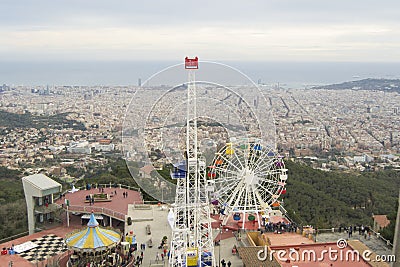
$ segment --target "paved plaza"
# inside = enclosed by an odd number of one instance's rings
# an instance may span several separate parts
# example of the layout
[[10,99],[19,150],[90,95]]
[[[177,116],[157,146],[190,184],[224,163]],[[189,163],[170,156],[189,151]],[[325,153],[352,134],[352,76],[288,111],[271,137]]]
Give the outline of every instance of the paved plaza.
[[[128,214],[132,219],[132,225],[127,225],[125,234],[131,231],[136,235],[136,242],[137,240],[139,250],[136,252],[135,256],[140,255],[140,244],[146,244],[146,248],[144,252],[143,266],[167,266],[167,260],[163,261],[156,261],[156,257],[157,253],[161,254],[164,250],[157,248],[160,246],[163,236],[167,236],[168,240],[167,244],[170,245],[171,237],[171,228],[167,220],[167,217],[169,210],[167,206],[149,205],[135,205],[129,205]],[[231,231],[225,231],[221,237],[220,246],[215,246],[215,255],[216,261],[225,259],[225,262],[231,261],[233,267],[242,266],[242,262],[237,255],[232,255],[232,250],[233,246],[238,244]],[[216,240],[219,240],[219,235],[220,230],[214,229],[213,235]],[[150,225],[151,234],[146,233],[146,225]],[[153,245],[150,249],[148,246],[149,239],[152,239]]]
[[332,232],[325,233],[319,234],[317,236],[317,242],[335,242],[340,239],[350,240],[358,240],[365,244],[365,245],[379,255],[388,255],[392,253],[392,248],[387,245],[383,240],[374,235],[373,236],[372,234],[370,238],[366,238],[362,235],[358,235],[360,234],[357,232],[353,233],[352,237],[349,239],[348,237],[348,233],[342,232],[341,233],[337,232],[332,233]]

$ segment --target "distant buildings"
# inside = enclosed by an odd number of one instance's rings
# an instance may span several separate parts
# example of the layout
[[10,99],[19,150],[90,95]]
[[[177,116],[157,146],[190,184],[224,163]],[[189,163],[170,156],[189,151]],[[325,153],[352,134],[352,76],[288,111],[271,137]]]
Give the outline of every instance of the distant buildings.
[[[326,168],[337,168],[329,162],[342,161],[339,165],[352,169],[364,169],[366,163],[375,168],[400,168],[400,162],[397,156],[382,156],[400,154],[400,117],[399,113],[400,94],[388,91],[384,92],[378,91],[343,89],[339,90],[313,89],[276,89],[263,86],[262,91],[272,107],[276,131],[276,140],[280,154],[292,157],[317,157],[325,163]],[[18,168],[24,164],[44,162],[59,154],[69,153],[71,158],[81,154],[88,156],[80,159],[89,160],[92,153],[111,153],[124,150],[130,160],[141,161],[142,153],[135,153],[134,148],[140,146],[138,138],[133,138],[136,129],[125,130],[125,136],[133,135],[125,145],[121,141],[123,118],[133,96],[137,97],[136,86],[21,86],[11,88],[7,85],[1,85],[0,110],[21,114],[29,112],[40,116],[67,114],[67,119],[74,120],[84,124],[86,131],[63,127],[56,129],[51,125],[42,129],[4,129],[4,133],[0,137],[0,165]],[[156,118],[162,118],[164,112],[174,110],[176,102],[172,99],[166,99],[158,109],[153,109],[153,120],[149,120],[146,132],[148,149],[175,156],[176,143],[160,144],[165,138],[176,139],[175,131],[165,131],[162,136],[156,126],[161,123]],[[144,93],[140,97],[140,106],[130,112],[131,120],[141,121],[149,115],[142,112],[153,105],[152,96]],[[228,138],[221,129],[201,126],[199,130],[199,137],[203,138],[224,140]],[[239,109],[232,112],[218,112],[219,118],[229,124],[235,123],[235,114],[244,111]],[[225,100],[231,108],[237,107],[238,99],[232,97]],[[185,112],[170,117],[171,121],[181,121]],[[226,94],[216,92],[212,97],[216,99],[226,99]],[[256,105],[263,112],[259,104],[261,99],[253,98],[251,106]],[[154,162],[161,165],[163,157]],[[150,90],[166,90],[161,87]],[[269,116],[266,109],[264,115]],[[335,159],[327,158],[334,155]],[[176,157],[182,156],[178,153]]]
[[374,160],[373,157],[372,157],[368,155],[365,154],[361,156],[354,156],[353,158],[353,162],[356,163],[369,163],[373,161]]
[[94,151],[101,152],[111,152],[115,150],[115,145],[108,139],[103,139],[98,142],[93,143],[89,143],[89,141],[71,142],[69,146],[68,145],[67,150],[69,153],[82,154],[90,154]]
[[88,141],[82,141],[80,142],[71,142],[69,146],[68,148],[67,146],[67,150],[69,153],[86,154],[91,154],[92,152],[92,147],[89,143]]
[[99,143],[95,143],[94,146],[95,150],[99,152],[110,152],[114,151],[115,147],[115,146],[111,141],[110,139],[102,139],[97,142]]

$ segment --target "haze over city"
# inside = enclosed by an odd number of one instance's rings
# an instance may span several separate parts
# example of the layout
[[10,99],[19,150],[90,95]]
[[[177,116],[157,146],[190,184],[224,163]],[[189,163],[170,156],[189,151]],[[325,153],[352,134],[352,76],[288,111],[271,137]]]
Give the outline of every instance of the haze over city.
[[309,0],[295,1],[252,1],[246,4],[239,1],[204,1],[200,2],[176,1],[160,2],[130,1],[11,1],[0,2],[0,9],[4,11],[0,19],[0,56],[1,60],[0,75],[9,84],[109,84],[136,84],[138,77],[145,79],[158,70],[181,61],[182,56],[198,55],[200,59],[227,63],[242,70],[255,80],[261,79],[267,83],[291,83],[298,86],[304,83],[328,83],[368,77],[398,78],[400,54],[400,23],[397,16],[400,5],[399,1],[313,1]]

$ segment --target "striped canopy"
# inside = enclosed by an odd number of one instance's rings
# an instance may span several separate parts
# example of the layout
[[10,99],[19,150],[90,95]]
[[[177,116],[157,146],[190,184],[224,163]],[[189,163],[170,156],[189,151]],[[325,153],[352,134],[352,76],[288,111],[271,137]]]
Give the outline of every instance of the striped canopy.
[[86,229],[81,230],[77,232],[73,232],[67,235],[65,241],[68,247],[76,251],[101,251],[115,246],[120,239],[120,233],[111,230],[100,228],[98,223],[94,216],[94,214],[92,213]]

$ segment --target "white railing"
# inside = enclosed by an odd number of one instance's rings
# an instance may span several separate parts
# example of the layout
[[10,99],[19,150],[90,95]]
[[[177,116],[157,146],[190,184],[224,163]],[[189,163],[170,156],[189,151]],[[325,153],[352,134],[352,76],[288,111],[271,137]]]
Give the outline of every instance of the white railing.
[[[124,220],[125,220],[125,214],[107,208],[91,206],[86,206],[72,205],[68,207],[68,211],[73,212],[91,213],[92,211],[95,213],[99,213],[113,217],[117,219]],[[98,187],[107,188],[122,188],[130,190],[138,191],[139,192],[141,197],[142,197],[142,193],[140,188],[132,186],[112,183],[110,182],[111,183],[103,184],[96,184],[95,183],[96,187],[90,187],[93,188],[100,188]],[[61,205],[54,203],[54,204],[59,206],[59,208],[64,208],[62,209],[66,210],[66,206],[65,205]],[[82,190],[86,190],[86,186],[82,186],[77,188],[77,189]],[[144,200],[139,202],[134,202],[133,204],[144,204]],[[62,194],[67,194],[69,190],[65,190]],[[61,197],[56,197],[54,201],[60,198]],[[155,203],[157,203],[156,200]]]
[[0,244],[7,242],[11,240],[12,240],[25,236],[29,235],[29,232],[27,231],[25,232],[19,233],[2,239],[0,239]]
[[[122,188],[130,190],[138,191],[142,198],[142,195],[141,188],[127,185],[111,183],[112,182],[105,184],[96,184],[96,187],[93,187],[93,184],[91,188],[100,188],[98,187],[107,188],[115,188],[114,184],[115,186],[116,184],[117,188]],[[82,190],[86,190],[86,188],[85,186],[81,186],[76,188],[76,189]],[[61,194],[66,194],[71,190],[69,189],[67,190],[66,190]],[[56,197],[55,199],[54,197],[54,201],[60,198],[61,197]]]
[[[125,214],[120,212],[117,212],[113,210],[106,208],[103,207],[89,206],[70,205],[67,210],[70,212],[90,213],[93,211],[95,213],[99,214],[99,213],[113,217],[117,219],[124,220],[125,220]],[[66,210],[66,206],[64,206],[65,211]]]
[[380,233],[373,231],[375,230],[369,230],[372,231],[377,238],[380,239],[386,243],[386,244],[389,248],[393,248],[393,244],[389,241],[391,240],[388,240],[383,237],[382,236]]
[[[373,231],[375,230],[370,229],[371,233],[377,238],[381,240],[385,243],[388,248],[393,248],[393,244],[388,240],[383,237],[382,236],[380,233]],[[317,235],[323,233],[339,233],[339,228],[335,228],[331,227],[333,228],[323,229],[317,229],[316,233]],[[342,227],[341,232],[345,232],[344,227],[343,229]]]

